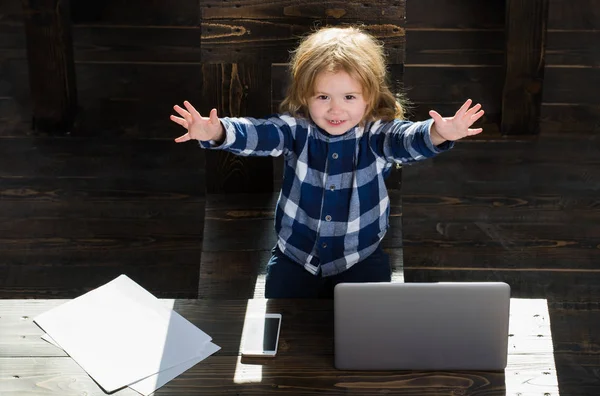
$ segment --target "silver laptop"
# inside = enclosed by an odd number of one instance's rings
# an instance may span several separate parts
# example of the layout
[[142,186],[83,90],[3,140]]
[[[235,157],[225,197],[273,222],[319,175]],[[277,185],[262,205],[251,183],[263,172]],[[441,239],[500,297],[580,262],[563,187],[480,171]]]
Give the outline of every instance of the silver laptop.
[[337,369],[356,370],[466,370],[499,371],[505,369],[507,362],[510,286],[502,282],[472,283],[468,282],[446,283],[340,283],[334,288],[334,317],[335,365]]

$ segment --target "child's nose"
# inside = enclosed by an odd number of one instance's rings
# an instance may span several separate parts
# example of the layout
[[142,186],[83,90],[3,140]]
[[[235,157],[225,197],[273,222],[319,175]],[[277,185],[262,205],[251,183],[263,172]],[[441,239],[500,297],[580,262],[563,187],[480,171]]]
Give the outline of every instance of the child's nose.
[[330,103],[330,111],[332,112],[336,112],[340,110],[341,110],[341,105],[338,101],[334,100],[333,99]]

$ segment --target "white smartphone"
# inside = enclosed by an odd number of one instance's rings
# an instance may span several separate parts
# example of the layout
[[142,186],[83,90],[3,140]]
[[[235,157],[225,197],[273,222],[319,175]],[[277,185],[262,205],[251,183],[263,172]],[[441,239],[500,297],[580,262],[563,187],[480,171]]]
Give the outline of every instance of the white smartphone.
[[282,317],[282,314],[270,313],[257,316],[246,316],[242,334],[241,347],[242,356],[255,357],[274,357],[277,352],[279,335]]

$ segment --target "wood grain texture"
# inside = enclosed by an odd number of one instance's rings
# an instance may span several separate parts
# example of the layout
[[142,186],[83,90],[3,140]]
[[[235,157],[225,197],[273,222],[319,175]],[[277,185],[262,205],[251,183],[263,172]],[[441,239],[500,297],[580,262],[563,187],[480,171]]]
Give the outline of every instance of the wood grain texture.
[[27,38],[27,50],[29,77],[33,112],[33,128],[41,133],[63,134],[71,131],[75,121],[78,103],[77,98],[77,89],[73,55],[70,14],[70,0],[22,0],[25,30]]
[[600,105],[571,104],[565,103],[543,103],[541,109],[541,131],[546,134],[564,134],[583,133],[595,135],[600,131]]
[[436,158],[404,169],[403,192],[403,223],[405,259],[405,280],[410,281],[439,281],[476,279],[481,281],[502,280],[510,284],[517,295],[558,298],[589,299],[600,292],[596,285],[600,276],[596,265],[600,256],[598,227],[597,192],[600,187],[597,157],[600,147],[594,136],[545,136],[531,141],[494,143],[478,142],[461,143],[452,151]]
[[599,129],[598,116],[600,105],[597,93],[591,87],[597,86],[600,76],[598,53],[600,55],[600,2],[596,0],[580,0],[573,2],[557,0],[550,0],[549,5],[546,66],[542,111],[541,130],[545,133],[563,133],[583,132],[593,134]]
[[100,280],[109,280],[124,272],[136,277],[158,296],[196,297],[203,233],[204,201],[204,172],[200,165],[203,153],[198,147],[157,140],[102,140],[66,138],[4,138],[0,147],[0,157],[3,165],[0,174],[0,248],[3,252],[0,262],[0,272],[6,274],[0,281],[0,297],[7,298],[44,296],[49,298],[70,297],[84,293]]
[[201,61],[201,27],[195,26],[171,27],[167,28],[159,26],[120,26],[75,25],[73,29],[73,43],[75,54],[75,61],[79,63],[89,62],[100,63],[164,63],[171,64],[175,67],[181,63],[195,63],[198,68]]
[[[591,66],[579,68],[580,67],[554,67],[548,66],[545,71],[545,78],[543,99],[546,104],[569,104],[574,106],[585,105],[589,105],[596,106],[600,105],[600,96],[596,88],[600,85],[600,69]],[[594,122],[593,118],[590,122]]]
[[504,10],[505,2],[500,0],[494,0],[483,2],[476,0],[464,0],[460,1],[446,0],[421,0],[417,1],[408,1],[406,5],[406,25],[408,30],[424,28],[453,29],[501,29],[504,25]]
[[406,33],[406,65],[502,65],[504,60],[504,32],[499,29],[494,29],[473,31],[464,29],[448,30],[433,28],[425,29],[408,29]]
[[506,54],[504,86],[502,97],[502,110],[501,133],[506,135],[523,134],[535,134],[539,133],[540,108],[542,100],[542,88],[544,84],[545,48],[548,13],[548,0],[525,1],[521,0],[508,0],[506,4],[506,20],[505,24],[506,38]]
[[381,0],[366,2],[354,0],[344,1],[332,1],[324,2],[316,0],[303,0],[299,1],[289,0],[283,0],[267,3],[255,0],[242,0],[232,3],[215,0],[207,0],[202,3],[202,16],[204,20],[235,18],[244,19],[265,19],[269,20],[294,19],[310,24],[314,20],[320,20],[326,23],[338,20],[342,21],[347,20],[353,21],[357,20],[372,21],[403,22],[405,15],[406,0],[387,1]]
[[72,5],[72,17],[74,25],[117,26],[121,25],[138,26],[162,26],[166,27],[199,26],[201,18],[200,3],[196,0],[178,0],[176,7],[170,0],[154,0],[150,2],[143,0],[132,0],[125,2],[118,0],[108,0],[86,4],[75,0]]
[[[333,365],[333,309],[331,301],[289,300],[164,300],[165,304],[213,336],[214,342],[223,347],[220,351],[176,378],[157,393],[166,395],[189,394],[214,394],[216,389],[225,394],[279,394],[283,392],[291,394],[341,394],[354,393],[370,395],[389,393],[405,395],[434,395],[458,393],[465,395],[529,393],[551,393],[593,395],[598,388],[597,375],[598,361],[593,357],[598,351],[597,327],[599,310],[597,302],[579,302],[512,299],[507,370],[503,372],[465,372],[373,371],[367,372],[334,370]],[[62,352],[39,338],[43,331],[32,323],[32,318],[66,300],[16,300],[0,302],[0,328],[3,333],[0,363],[0,390],[7,394],[77,394],[83,390],[92,395],[101,394],[98,388],[76,363]],[[283,318],[278,357],[268,361],[239,357],[240,338],[245,314],[256,309],[282,313]],[[260,381],[253,373],[252,368],[260,368]],[[128,389],[116,393],[128,395]]]
[[166,138],[173,139],[181,134],[182,128],[169,120],[169,115],[174,113],[173,106],[187,100],[196,105],[200,100],[202,89],[202,76],[200,67],[193,63],[180,63],[176,64],[162,63],[89,63],[77,63],[79,101],[82,108],[75,136],[90,136],[108,138]]
[[[312,23],[302,25],[298,17],[290,20],[256,20],[244,19],[206,20],[202,25],[202,61],[206,63],[227,63],[231,62],[250,63],[281,63],[288,62],[290,52],[298,45],[300,38],[306,35],[315,29]],[[366,23],[361,26],[384,43],[386,52],[390,63],[403,63],[405,42],[404,30],[400,24],[382,24]]]
[[549,31],[547,35],[546,52],[546,57],[545,61],[547,65],[554,66],[559,65],[564,66],[569,65],[575,67],[589,67],[596,68],[600,67],[600,32],[596,31]]
[[[270,67],[258,64],[235,64],[202,65],[202,75],[203,81],[201,98],[198,109],[203,114],[208,114],[212,108],[216,108],[220,117],[233,117],[250,116],[259,118],[270,114]],[[226,192],[231,193],[272,191],[273,187],[272,157],[258,158],[244,157],[221,151],[206,152],[207,186],[207,192],[212,193]]]
[[596,30],[600,29],[600,0],[579,0],[573,1],[553,0],[549,0],[548,29],[584,30]]

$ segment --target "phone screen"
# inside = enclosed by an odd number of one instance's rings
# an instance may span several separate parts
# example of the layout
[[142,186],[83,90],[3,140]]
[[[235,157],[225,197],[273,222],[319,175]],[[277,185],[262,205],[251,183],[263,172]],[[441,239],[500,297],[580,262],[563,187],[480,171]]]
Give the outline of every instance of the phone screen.
[[268,317],[247,318],[244,327],[244,344],[243,353],[250,354],[270,353],[274,354],[277,348],[279,328],[280,328],[280,317]]

